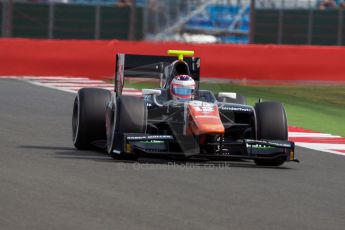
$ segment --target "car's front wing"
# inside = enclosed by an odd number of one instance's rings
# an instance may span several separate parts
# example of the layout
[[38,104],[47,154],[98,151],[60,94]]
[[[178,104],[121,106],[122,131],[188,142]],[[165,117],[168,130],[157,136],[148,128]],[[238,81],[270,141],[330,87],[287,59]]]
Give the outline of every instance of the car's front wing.
[[[236,158],[247,159],[273,159],[279,157],[285,157],[287,161],[297,161],[295,154],[295,146],[293,142],[276,140],[261,140],[245,139],[234,141],[225,141],[225,140],[207,144],[214,146],[214,151],[206,153],[200,150],[200,145],[194,141],[194,143],[189,144],[189,148],[184,148],[186,142],[181,144],[181,138],[176,138],[172,135],[154,135],[146,134],[129,133],[125,134],[116,134],[117,141],[116,150],[127,154],[156,155],[172,155],[190,157],[203,157],[211,159],[228,160]],[[183,139],[188,141],[187,136]]]

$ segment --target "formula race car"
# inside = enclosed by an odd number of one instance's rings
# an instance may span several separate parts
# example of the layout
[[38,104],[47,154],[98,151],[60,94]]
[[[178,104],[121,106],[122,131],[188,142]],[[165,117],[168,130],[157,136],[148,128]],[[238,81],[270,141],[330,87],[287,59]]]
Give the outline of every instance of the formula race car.
[[[79,90],[74,103],[72,123],[73,137],[73,143],[77,149],[89,149],[94,146],[104,148],[110,156],[116,159],[135,159],[141,156],[150,157],[169,156],[189,159],[218,160],[251,159],[258,165],[271,166],[278,166],[287,161],[296,161],[294,151],[294,143],[288,141],[287,118],[283,105],[277,102],[259,101],[254,107],[247,105],[244,96],[231,92],[220,92],[216,95],[211,91],[199,89],[200,73],[200,58],[194,56],[194,51],[169,50],[167,54],[179,56],[156,56],[125,54],[116,54],[115,82],[114,91],[96,88],[83,88]],[[153,89],[142,89],[141,96],[133,96],[123,95],[124,80],[131,78],[146,78],[159,79],[161,88]]]

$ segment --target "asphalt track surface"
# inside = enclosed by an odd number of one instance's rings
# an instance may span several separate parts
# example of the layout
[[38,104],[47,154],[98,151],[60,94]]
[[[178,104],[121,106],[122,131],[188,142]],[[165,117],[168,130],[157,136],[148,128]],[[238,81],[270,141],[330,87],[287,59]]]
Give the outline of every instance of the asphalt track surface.
[[74,94],[32,85],[25,82],[12,79],[0,79],[0,229],[137,229],[290,229],[345,229],[345,157],[301,148],[296,148],[301,164],[290,163],[278,168],[257,167],[251,162],[210,163],[204,162],[174,162],[156,159],[141,159],[137,162],[122,162],[113,160],[104,153],[95,151],[78,151],[74,149],[71,139],[71,114]]

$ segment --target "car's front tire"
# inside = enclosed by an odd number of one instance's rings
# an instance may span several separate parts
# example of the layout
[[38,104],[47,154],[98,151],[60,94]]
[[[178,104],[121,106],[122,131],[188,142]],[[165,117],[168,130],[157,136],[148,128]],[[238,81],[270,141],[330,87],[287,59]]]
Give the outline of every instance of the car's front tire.
[[74,146],[78,149],[82,150],[89,149],[93,141],[99,140],[106,139],[105,120],[105,115],[106,107],[110,99],[110,91],[104,89],[92,88],[81,88],[78,92],[74,102],[72,120],[72,137]]
[[[257,125],[257,139],[274,140],[279,140],[288,141],[288,131],[287,118],[285,110],[282,104],[277,102],[262,102],[255,105],[255,109]],[[286,157],[282,156],[274,159],[259,159],[255,160],[255,164],[263,166],[280,166],[286,161]]]

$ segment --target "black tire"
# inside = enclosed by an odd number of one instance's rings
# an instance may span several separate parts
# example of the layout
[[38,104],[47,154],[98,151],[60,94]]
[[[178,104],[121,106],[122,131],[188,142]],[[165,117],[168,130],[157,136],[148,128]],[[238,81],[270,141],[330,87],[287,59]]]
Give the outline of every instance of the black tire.
[[220,102],[225,102],[238,104],[247,105],[247,101],[245,96],[238,94],[236,94],[236,99],[226,97],[222,97],[222,98],[217,97],[217,100]]
[[91,142],[98,140],[106,140],[105,119],[105,113],[108,102],[109,103],[111,94],[109,90],[94,88],[81,88],[78,92],[74,102],[72,120],[72,134],[74,146],[78,149],[83,150],[92,148]]
[[286,113],[284,108],[282,104],[277,102],[262,102],[256,104],[255,107],[257,126],[257,139],[280,140],[288,140],[288,130]]
[[135,159],[139,156],[135,154],[128,154],[121,152],[114,153],[114,149],[117,141],[115,137],[115,133],[145,133],[147,124],[147,108],[145,103],[143,99],[138,97],[128,96],[118,96],[117,99],[113,98],[111,103],[108,107],[107,112],[106,126],[107,128],[107,150],[110,156],[116,159]]
[[[255,109],[257,125],[257,139],[276,140],[281,140],[288,141],[288,129],[286,113],[284,108],[282,104],[277,102],[262,102],[255,105]],[[269,166],[278,166],[284,163],[287,157],[279,157],[275,159],[259,159],[255,160],[256,165]]]

